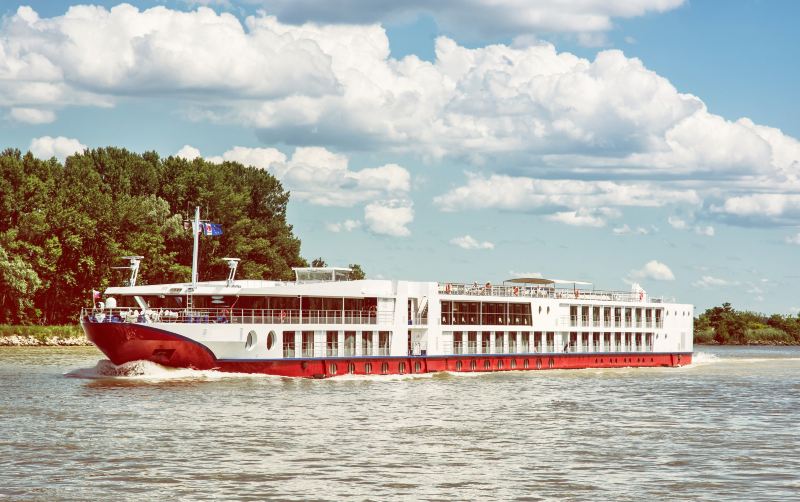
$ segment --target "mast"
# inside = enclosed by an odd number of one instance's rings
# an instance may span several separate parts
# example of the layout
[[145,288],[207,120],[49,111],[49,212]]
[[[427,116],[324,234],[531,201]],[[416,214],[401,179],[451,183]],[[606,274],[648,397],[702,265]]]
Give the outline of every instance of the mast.
[[200,222],[199,218],[200,216],[200,210],[199,206],[196,206],[195,216],[193,222],[192,227],[194,235],[193,238],[193,250],[192,273],[192,286],[196,287],[198,280],[198,262],[199,242]]

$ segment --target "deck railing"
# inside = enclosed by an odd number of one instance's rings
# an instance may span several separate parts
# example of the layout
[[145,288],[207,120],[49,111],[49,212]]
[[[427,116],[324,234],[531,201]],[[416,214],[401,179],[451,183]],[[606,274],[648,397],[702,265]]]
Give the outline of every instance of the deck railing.
[[169,309],[154,309],[140,310],[133,308],[96,309],[84,308],[81,312],[81,319],[90,322],[120,322],[143,323],[161,322],[170,323],[222,323],[245,324],[353,324],[358,325],[391,324],[393,320],[393,312],[360,311],[272,309],[206,308],[185,309],[181,310]]
[[446,295],[484,296],[519,297],[547,298],[558,299],[579,299],[644,303],[662,303],[666,300],[662,297],[655,297],[645,296],[639,293],[619,291],[573,289],[562,289],[520,285],[507,285],[448,283],[439,283],[439,294]]

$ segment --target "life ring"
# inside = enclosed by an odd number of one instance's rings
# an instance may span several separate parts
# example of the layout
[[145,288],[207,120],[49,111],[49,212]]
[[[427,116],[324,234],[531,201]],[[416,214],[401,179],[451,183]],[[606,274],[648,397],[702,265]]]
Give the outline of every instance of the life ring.
[[519,296],[519,287],[515,286],[513,289],[513,292],[514,296]]
[[447,283],[445,286],[445,292],[446,294],[450,294],[451,292],[451,287],[450,283]]
[[282,322],[284,321],[286,316],[285,311],[286,310],[281,310],[280,313],[280,318]]
[[223,317],[227,317],[226,318],[230,316],[230,309],[223,309],[222,313]]

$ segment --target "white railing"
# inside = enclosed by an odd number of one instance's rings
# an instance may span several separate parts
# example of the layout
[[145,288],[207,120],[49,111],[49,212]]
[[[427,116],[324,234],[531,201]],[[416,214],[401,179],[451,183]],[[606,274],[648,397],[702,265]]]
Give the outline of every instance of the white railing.
[[87,322],[120,322],[143,323],[163,322],[170,323],[222,323],[245,324],[351,324],[360,325],[389,324],[393,323],[393,313],[388,312],[362,311],[271,309],[207,308],[201,308],[177,310],[173,309],[152,309],[140,310],[133,308],[96,309],[84,308],[81,312],[81,319]]
[[446,295],[487,296],[549,298],[556,299],[579,299],[643,303],[647,302],[658,303],[664,302],[664,297],[644,297],[640,293],[617,291],[570,289],[561,289],[519,285],[507,285],[448,283],[439,283],[439,294]]

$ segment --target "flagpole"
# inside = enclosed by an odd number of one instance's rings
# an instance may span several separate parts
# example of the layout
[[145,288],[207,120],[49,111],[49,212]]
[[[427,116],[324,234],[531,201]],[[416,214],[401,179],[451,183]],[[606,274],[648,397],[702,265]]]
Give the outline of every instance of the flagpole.
[[194,221],[192,227],[194,235],[193,246],[192,276],[192,286],[195,287],[198,281],[198,261],[200,221],[199,222],[200,210],[199,205],[196,208]]

